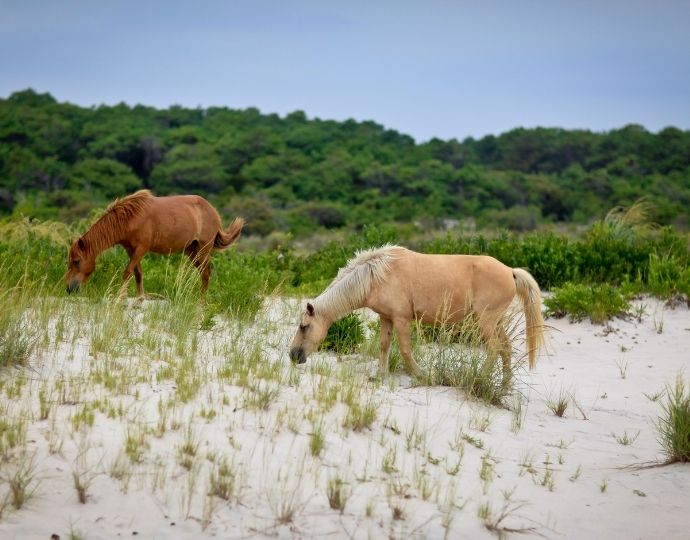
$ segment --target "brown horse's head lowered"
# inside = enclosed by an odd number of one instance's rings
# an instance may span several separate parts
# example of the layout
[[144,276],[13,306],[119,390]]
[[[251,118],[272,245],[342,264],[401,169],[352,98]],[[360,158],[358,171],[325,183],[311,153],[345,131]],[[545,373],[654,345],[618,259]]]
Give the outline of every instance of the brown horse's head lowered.
[[67,293],[78,291],[81,285],[86,282],[95,269],[95,257],[91,250],[88,250],[85,242],[83,238],[78,238],[72,244],[68,256],[68,269],[66,277],[67,285]]
[[315,351],[323,341],[326,336],[332,321],[324,317],[323,313],[317,313],[314,307],[311,303],[307,303],[306,309],[300,316],[300,320],[299,327],[292,341],[290,348],[290,357],[293,362],[299,364],[305,363],[308,355]]

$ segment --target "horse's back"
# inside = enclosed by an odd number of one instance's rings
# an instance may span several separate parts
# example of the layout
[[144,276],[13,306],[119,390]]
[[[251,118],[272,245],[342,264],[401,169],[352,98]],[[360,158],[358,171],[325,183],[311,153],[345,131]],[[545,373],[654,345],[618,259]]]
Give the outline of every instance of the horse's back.
[[413,317],[436,318],[444,311],[452,312],[454,318],[462,318],[472,311],[497,310],[504,309],[512,300],[515,294],[515,285],[511,268],[492,257],[481,255],[423,254],[400,248],[391,264],[390,272],[385,282],[381,284],[377,299],[389,305],[391,309],[411,310]]
[[173,195],[152,198],[150,206],[132,225],[132,234],[139,236],[141,240],[149,242],[151,251],[164,253],[174,251],[181,251],[195,241],[202,245],[212,243],[221,225],[218,213],[208,201],[202,197],[195,195]]

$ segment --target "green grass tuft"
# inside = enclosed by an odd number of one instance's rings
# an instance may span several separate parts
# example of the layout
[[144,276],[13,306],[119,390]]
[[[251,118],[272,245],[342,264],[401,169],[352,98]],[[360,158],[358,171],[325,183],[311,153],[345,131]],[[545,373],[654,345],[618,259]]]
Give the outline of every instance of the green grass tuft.
[[656,423],[659,434],[659,440],[666,454],[668,463],[680,462],[685,463],[690,462],[690,388],[687,388],[681,374],[676,379],[675,386],[667,388],[667,401],[662,405],[663,413]]
[[362,320],[357,313],[352,313],[333,323],[329,329],[326,337],[321,345],[321,349],[333,351],[340,354],[348,354],[356,351],[364,341],[364,333]]

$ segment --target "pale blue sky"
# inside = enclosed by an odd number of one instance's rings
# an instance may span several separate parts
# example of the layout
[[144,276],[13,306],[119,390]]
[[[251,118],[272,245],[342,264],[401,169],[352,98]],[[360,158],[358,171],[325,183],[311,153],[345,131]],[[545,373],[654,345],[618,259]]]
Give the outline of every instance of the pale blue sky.
[[670,125],[690,130],[690,0],[528,1],[397,0],[303,1],[118,1],[0,0],[0,96],[28,87],[80,105],[123,102],[165,107],[169,105],[251,107],[282,115],[300,108],[311,118],[373,120],[423,141],[435,136],[446,139],[497,134],[516,127],[541,126],[606,130],[637,122],[654,131]]

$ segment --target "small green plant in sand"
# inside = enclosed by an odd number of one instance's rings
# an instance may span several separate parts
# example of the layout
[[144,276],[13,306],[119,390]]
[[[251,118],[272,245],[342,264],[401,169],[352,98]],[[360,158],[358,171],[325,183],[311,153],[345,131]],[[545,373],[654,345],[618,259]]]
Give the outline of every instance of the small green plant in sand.
[[557,392],[550,392],[546,399],[546,405],[553,413],[555,415],[559,417],[563,417],[572,399],[572,392],[568,391],[561,387]]
[[509,407],[511,411],[511,430],[515,435],[521,430],[527,413],[527,405],[528,401],[526,397],[518,392],[512,395],[511,402]]
[[667,463],[679,462],[684,463],[690,462],[690,388],[687,387],[682,374],[678,374],[674,387],[668,386],[666,390],[667,397],[665,403],[662,403],[662,414],[657,421],[657,428],[660,442],[667,457]]
[[200,442],[199,436],[193,427],[193,424],[190,418],[182,443],[176,447],[177,452],[178,462],[182,467],[188,470],[191,470],[196,458]]
[[364,335],[363,324],[360,316],[356,313],[352,313],[336,321],[331,325],[325,338],[321,346],[322,350],[329,350],[341,354],[348,354],[357,350],[364,340]]
[[224,457],[214,464],[214,466],[210,473],[209,482],[209,495],[217,497],[228,502],[234,496],[237,486],[237,472],[234,467],[234,464]]
[[98,474],[93,466],[87,462],[87,458],[88,446],[79,447],[79,452],[72,468],[72,474],[73,484],[77,495],[78,501],[82,504],[87,503],[88,492],[94,480]]
[[612,432],[612,435],[618,443],[624,446],[628,446],[633,444],[638,437],[640,433],[640,431],[633,435],[629,435],[625,429],[622,435],[618,435]]
[[125,440],[124,451],[132,464],[138,464],[143,462],[145,454],[149,447],[149,443],[147,441],[147,430],[145,426],[140,425],[136,425],[127,429],[125,436]]
[[537,534],[537,526],[529,526],[517,527],[508,525],[504,523],[507,519],[518,517],[515,515],[524,505],[524,503],[510,501],[506,498],[500,511],[496,512],[493,511],[489,502],[484,502],[478,507],[477,514],[482,521],[486,529],[493,533],[500,539],[506,538],[510,533],[519,534],[528,534],[532,533]]
[[37,476],[37,471],[38,465],[35,460],[36,454],[34,453],[30,455],[26,452],[23,452],[15,457],[10,467],[7,467],[3,477],[4,482],[9,486],[11,503],[15,510],[19,510],[34,496],[40,482]]
[[478,449],[484,449],[484,441],[478,437],[474,437],[466,433],[462,432],[459,435],[461,439],[467,442]]
[[312,423],[312,430],[310,436],[310,451],[313,456],[317,457],[322,453],[325,442],[325,438],[323,421],[324,420],[320,419],[316,420]]
[[336,475],[328,480],[327,489],[327,496],[330,508],[335,510],[339,510],[341,514],[344,512],[345,506],[350,495],[350,489],[348,484],[340,476]]
[[370,428],[373,423],[376,419],[378,414],[378,404],[370,400],[362,404],[356,401],[351,404],[343,423],[344,427],[352,429],[355,431],[361,431],[366,428]]

